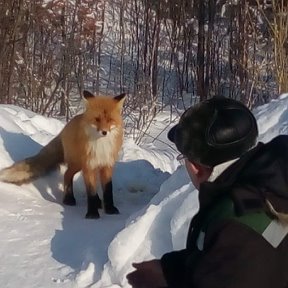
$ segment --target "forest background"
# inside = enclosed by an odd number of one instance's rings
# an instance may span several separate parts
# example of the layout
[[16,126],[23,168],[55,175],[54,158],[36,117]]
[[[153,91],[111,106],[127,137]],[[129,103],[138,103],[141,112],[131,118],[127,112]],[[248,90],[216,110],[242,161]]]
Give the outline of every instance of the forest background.
[[184,109],[193,104],[216,95],[222,95],[240,100],[251,108],[267,102],[288,90],[288,0],[282,0],[97,0],[0,0],[0,103],[17,105],[44,115],[68,120],[79,112],[81,95],[84,88],[98,94],[116,94],[126,92],[128,96],[124,111],[126,132],[139,142],[157,114],[165,109],[171,112],[171,121],[178,109]]

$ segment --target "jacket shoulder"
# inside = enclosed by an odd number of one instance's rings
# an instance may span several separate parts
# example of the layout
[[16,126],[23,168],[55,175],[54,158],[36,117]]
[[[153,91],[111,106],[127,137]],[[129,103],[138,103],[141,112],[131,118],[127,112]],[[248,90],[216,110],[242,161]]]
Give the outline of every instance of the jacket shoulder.
[[205,232],[213,226],[218,224],[222,222],[232,221],[238,223],[240,223],[251,229],[258,234],[262,235],[262,234],[271,222],[272,220],[266,213],[264,210],[262,210],[247,212],[241,215],[237,215],[234,204],[233,200],[229,197],[225,197],[219,201],[212,210],[208,212],[207,216],[205,219],[201,231]]

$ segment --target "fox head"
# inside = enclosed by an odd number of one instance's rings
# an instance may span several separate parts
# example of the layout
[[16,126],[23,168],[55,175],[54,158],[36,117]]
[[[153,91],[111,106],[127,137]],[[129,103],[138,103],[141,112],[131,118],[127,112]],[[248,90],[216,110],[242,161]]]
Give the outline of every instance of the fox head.
[[103,137],[118,129],[122,129],[122,110],[126,94],[124,93],[114,97],[102,96],[94,96],[91,92],[84,90],[83,94],[86,104],[86,110],[83,114],[86,123],[90,125],[91,128],[95,129],[96,136]]

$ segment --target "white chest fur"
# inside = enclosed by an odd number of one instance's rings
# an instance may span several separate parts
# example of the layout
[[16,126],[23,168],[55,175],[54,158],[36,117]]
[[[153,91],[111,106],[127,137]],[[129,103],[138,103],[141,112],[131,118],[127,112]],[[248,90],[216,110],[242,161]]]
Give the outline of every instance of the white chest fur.
[[115,149],[117,149],[117,143],[116,139],[121,136],[119,134],[119,129],[115,128],[110,131],[106,136],[99,136],[98,133],[90,133],[93,128],[89,128],[91,129],[88,134],[89,135],[88,148],[88,152],[89,158],[87,163],[92,169],[103,166],[113,166],[115,161]]

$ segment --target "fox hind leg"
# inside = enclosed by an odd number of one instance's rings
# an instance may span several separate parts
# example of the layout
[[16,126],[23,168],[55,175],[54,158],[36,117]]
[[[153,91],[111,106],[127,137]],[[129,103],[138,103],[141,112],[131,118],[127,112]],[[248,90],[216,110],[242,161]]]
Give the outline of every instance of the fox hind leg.
[[63,204],[71,206],[75,206],[76,205],[76,201],[74,196],[73,187],[73,178],[76,173],[80,171],[76,167],[70,166],[68,164],[68,167],[64,175],[64,191]]
[[112,167],[106,167],[100,169],[100,178],[103,191],[103,195],[104,209],[107,214],[119,214],[119,210],[114,206],[113,195],[112,175],[113,169]]

